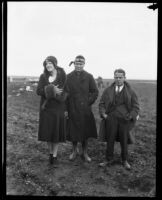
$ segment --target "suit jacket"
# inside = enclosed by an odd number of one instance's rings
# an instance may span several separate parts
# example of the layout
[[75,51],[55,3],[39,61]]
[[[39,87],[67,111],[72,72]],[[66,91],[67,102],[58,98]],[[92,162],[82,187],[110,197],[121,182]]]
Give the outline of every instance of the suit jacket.
[[[131,135],[131,131],[134,126],[136,122],[137,115],[139,114],[139,109],[140,111],[138,99],[136,94],[127,82],[125,80],[125,85],[123,89],[124,94],[124,98],[126,110],[125,109],[123,106],[119,106],[118,109],[123,115],[123,118],[127,119],[127,114],[133,118],[130,120],[129,127],[128,144],[130,144],[134,143],[134,138],[132,134]],[[102,119],[102,115],[105,113],[109,115],[114,111],[115,104],[114,100],[115,92],[115,83],[112,83],[109,87],[105,89],[101,97],[99,104],[99,112]],[[105,120],[103,119],[100,124],[99,137],[101,141],[106,141],[106,137]],[[117,136],[116,141],[119,141],[119,139]]]
[[[132,118],[132,122],[134,122],[135,124],[137,116],[139,113],[140,107],[139,109],[139,104],[137,96],[135,92],[125,80],[125,85],[123,89],[124,91],[124,93],[125,105],[129,114]],[[110,114],[113,110],[114,106],[115,87],[115,83],[112,83],[111,86],[105,89],[101,97],[99,104],[99,111],[101,118],[104,113]],[[121,111],[124,114],[123,110],[125,110],[121,107],[120,106]]]

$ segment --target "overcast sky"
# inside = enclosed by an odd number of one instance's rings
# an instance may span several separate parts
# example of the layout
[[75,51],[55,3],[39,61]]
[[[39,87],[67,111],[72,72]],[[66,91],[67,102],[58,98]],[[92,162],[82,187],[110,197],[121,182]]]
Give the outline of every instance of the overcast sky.
[[43,61],[47,56],[52,55],[58,59],[58,65],[62,67],[68,73],[74,69],[74,65],[68,66],[70,61],[74,60],[76,56],[80,54],[86,58],[85,70],[91,73],[96,79],[99,75],[104,78],[113,78],[113,73],[116,68],[123,68],[126,72],[127,79],[157,79],[157,32],[158,10],[147,9],[148,3],[122,3],[68,2],[8,2],[7,25],[7,75],[14,75],[39,76],[43,71]]

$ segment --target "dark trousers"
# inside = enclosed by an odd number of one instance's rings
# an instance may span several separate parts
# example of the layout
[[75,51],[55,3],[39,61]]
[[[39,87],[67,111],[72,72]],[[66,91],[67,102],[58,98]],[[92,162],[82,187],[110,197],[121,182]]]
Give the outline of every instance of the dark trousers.
[[128,139],[129,123],[128,121],[118,118],[114,116],[110,116],[107,120],[106,118],[106,127],[107,141],[106,158],[107,160],[111,160],[113,159],[114,149],[114,144],[118,134],[120,142],[121,148],[121,157],[123,161],[127,160],[128,152]]

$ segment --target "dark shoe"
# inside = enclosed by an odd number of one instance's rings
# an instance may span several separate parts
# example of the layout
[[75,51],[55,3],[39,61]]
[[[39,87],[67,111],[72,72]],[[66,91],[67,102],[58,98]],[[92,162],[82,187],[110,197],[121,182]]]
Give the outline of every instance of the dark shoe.
[[100,167],[104,167],[107,166],[107,161],[100,163],[99,164]]
[[52,164],[53,164],[54,160],[53,154],[50,154],[49,157],[49,163]]
[[55,167],[57,167],[59,163],[57,157],[53,157],[53,163]]
[[101,163],[99,163],[100,168],[101,167],[110,166],[113,162],[113,160],[108,160],[110,161],[105,161]]
[[125,169],[130,170],[131,168],[130,164],[126,161],[123,161],[123,165]]
[[77,155],[77,152],[75,150],[74,153],[73,151],[71,155],[70,153],[69,160],[71,161],[75,160]]

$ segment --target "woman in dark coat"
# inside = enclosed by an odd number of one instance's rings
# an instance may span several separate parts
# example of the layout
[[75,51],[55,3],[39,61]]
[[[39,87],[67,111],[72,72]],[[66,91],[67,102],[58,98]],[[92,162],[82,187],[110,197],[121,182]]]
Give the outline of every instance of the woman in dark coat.
[[85,62],[85,58],[80,55],[75,58],[75,61],[70,62],[70,66],[73,62],[76,69],[67,75],[67,87],[69,91],[68,92],[69,94],[67,100],[67,107],[69,119],[68,122],[68,131],[67,140],[72,141],[73,145],[73,151],[69,158],[70,160],[74,160],[76,158],[77,152],[77,143],[80,142],[82,143],[82,147],[83,151],[82,158],[83,158],[90,163],[91,159],[88,155],[87,152],[87,142],[88,138],[92,137],[93,138],[97,138],[97,133],[95,121],[93,114],[91,110],[91,106],[95,101],[97,98],[98,94],[98,90],[96,86],[95,80],[91,74],[83,70],[83,69]]
[[[40,75],[39,81],[37,89],[37,95],[41,96],[40,104],[39,121],[38,140],[47,142],[49,149],[49,160],[51,164],[53,164],[54,160],[56,164],[58,147],[59,142],[65,142],[66,140],[65,115],[65,104],[66,94],[64,91],[64,87],[66,80],[66,75],[63,69],[63,68],[57,66],[57,59],[53,56],[48,56],[43,63],[44,67],[44,73]],[[44,102],[46,102],[45,106]]]

